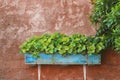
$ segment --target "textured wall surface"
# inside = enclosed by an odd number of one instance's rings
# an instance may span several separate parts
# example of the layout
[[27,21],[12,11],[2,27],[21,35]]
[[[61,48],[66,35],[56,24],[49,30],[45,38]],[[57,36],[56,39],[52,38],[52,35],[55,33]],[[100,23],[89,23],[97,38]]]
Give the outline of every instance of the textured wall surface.
[[[75,33],[79,33],[89,35],[93,35],[95,34],[95,30],[90,24],[89,17],[90,11],[91,13],[92,5],[90,4],[90,0],[0,0],[0,64],[1,62],[0,69],[0,80],[37,80],[37,66],[30,66],[25,64],[24,62],[24,58],[22,55],[18,54],[19,50],[19,45],[31,36],[34,35],[39,35],[43,33],[52,33],[56,31],[70,35],[71,34]],[[111,54],[115,52],[113,52],[109,50],[105,52],[105,56],[103,56],[103,65],[99,66],[88,66],[87,69],[87,80],[119,80],[120,76],[120,65],[119,61],[120,59],[118,56]],[[42,66],[41,71],[41,80],[83,80],[83,67],[81,66]],[[107,54],[110,53],[109,55]]]
[[87,66],[87,80],[120,80],[120,55],[112,50],[108,49],[104,51],[102,55],[102,64],[99,66]]

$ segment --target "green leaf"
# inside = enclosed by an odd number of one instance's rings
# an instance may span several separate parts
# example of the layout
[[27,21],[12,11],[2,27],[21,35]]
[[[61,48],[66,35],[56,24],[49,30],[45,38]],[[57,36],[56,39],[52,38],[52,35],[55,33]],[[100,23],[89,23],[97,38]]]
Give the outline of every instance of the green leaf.
[[[55,34],[44,34],[38,37],[33,37],[28,40],[21,45],[20,48],[22,50],[20,50],[23,54],[27,52],[30,53],[32,53],[33,56],[37,57],[39,53],[43,53],[50,54],[58,53],[65,56],[65,55],[70,54],[75,54],[79,53],[84,54],[86,53],[91,54],[95,53],[95,49],[97,53],[98,52],[100,51],[104,48],[103,44],[105,43],[101,42],[105,39],[101,39],[104,37],[99,37],[87,36],[79,34],[74,34],[70,36],[68,36],[63,34],[57,33],[53,33]],[[100,42],[99,43],[99,44],[96,43]],[[96,49],[97,47],[97,51]],[[98,46],[95,46],[96,45]]]

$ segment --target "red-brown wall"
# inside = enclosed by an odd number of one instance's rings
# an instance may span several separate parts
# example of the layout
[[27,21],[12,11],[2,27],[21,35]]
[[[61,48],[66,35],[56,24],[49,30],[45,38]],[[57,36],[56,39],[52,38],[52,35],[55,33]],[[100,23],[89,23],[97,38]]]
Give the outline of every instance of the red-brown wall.
[[[0,0],[0,55],[0,80],[38,80],[38,71],[37,66],[30,66],[25,64],[23,55],[18,54],[19,50],[19,45],[33,35],[40,35],[43,33],[52,33],[57,31],[58,32],[64,33],[68,35],[76,33],[79,33],[89,35],[95,35],[95,30],[91,25],[89,18],[89,15],[92,9],[92,5],[90,4],[90,0]],[[102,57],[102,64],[98,66],[87,66],[86,70],[87,72],[87,80],[120,80],[120,57],[116,54],[114,54],[115,52],[109,49],[103,52]],[[42,66],[40,71],[41,73],[40,79],[43,80],[84,80],[83,75],[83,66],[44,66],[46,65]]]

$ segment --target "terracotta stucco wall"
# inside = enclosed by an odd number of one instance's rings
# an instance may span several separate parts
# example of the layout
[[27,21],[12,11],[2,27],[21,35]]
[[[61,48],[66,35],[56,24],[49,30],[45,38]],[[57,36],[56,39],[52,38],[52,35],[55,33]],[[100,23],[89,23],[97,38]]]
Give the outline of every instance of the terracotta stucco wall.
[[[91,13],[92,5],[90,4],[90,0],[0,0],[0,55],[0,80],[37,80],[38,75],[37,70],[38,72],[37,66],[30,66],[25,64],[24,61],[23,55],[18,54],[19,50],[19,45],[31,36],[34,35],[39,35],[43,33],[52,33],[56,31],[70,35],[70,34],[79,33],[89,35],[93,35],[95,34],[95,30],[90,24],[89,17],[90,11]],[[103,52],[102,61],[102,65],[98,66],[87,66],[87,80],[119,80],[120,78],[120,56],[113,54],[114,52],[110,50],[107,50]],[[83,66],[41,66],[41,80],[83,80]]]

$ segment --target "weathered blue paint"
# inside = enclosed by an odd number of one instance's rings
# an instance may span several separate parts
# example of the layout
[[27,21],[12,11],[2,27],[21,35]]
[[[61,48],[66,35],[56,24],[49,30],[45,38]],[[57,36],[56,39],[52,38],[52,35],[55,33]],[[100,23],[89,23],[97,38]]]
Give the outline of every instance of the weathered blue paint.
[[32,55],[28,54],[25,54],[25,62],[28,63],[32,63],[36,61],[37,59],[38,58],[34,58]]
[[87,58],[88,64],[98,64],[99,63],[100,65],[101,59],[101,55],[100,54],[98,55],[88,55],[88,60]]
[[65,57],[61,55],[56,53],[56,54],[53,55],[41,53],[39,54],[39,58],[35,58],[30,54],[26,53],[25,56],[25,62],[28,64],[58,64],[63,65],[61,64],[66,65],[73,65],[78,64],[82,65],[85,64],[92,65],[97,64],[101,64],[101,55],[100,54],[94,55],[96,54],[88,55],[76,54],[65,56]]

